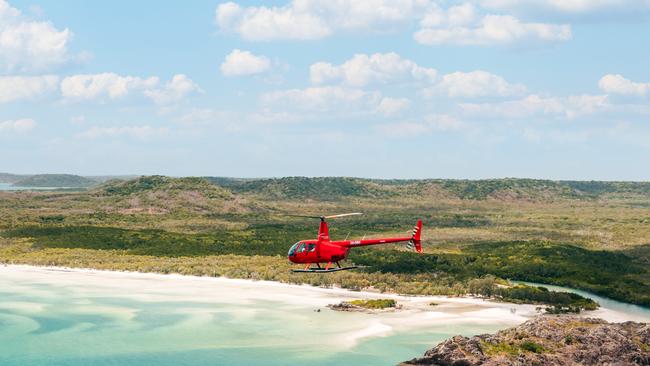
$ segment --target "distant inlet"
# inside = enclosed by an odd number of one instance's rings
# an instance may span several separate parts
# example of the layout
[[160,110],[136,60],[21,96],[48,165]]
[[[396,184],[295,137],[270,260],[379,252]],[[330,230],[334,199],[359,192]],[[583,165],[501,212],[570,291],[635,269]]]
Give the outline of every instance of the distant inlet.
[[574,293],[598,302],[602,309],[607,309],[605,310],[598,310],[591,312],[594,316],[598,317],[600,312],[605,311],[614,312],[622,314],[626,314],[626,316],[620,315],[621,321],[631,320],[641,322],[650,322],[650,308],[618,301],[604,297],[585,291],[566,287],[523,281],[511,281],[512,283],[519,284],[524,284],[534,286],[541,286],[553,291]]

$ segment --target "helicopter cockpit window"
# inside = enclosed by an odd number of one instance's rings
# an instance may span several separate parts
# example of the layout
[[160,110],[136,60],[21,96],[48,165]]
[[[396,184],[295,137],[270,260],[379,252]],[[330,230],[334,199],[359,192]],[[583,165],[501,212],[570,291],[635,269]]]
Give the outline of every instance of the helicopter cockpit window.
[[288,256],[292,256],[295,255],[297,249],[300,242],[296,243],[289,249]]
[[298,252],[301,253],[305,252],[306,247],[305,244],[306,243],[301,243],[298,249]]
[[310,243],[309,245],[308,243],[308,252],[313,252],[315,249],[316,245],[314,243]]

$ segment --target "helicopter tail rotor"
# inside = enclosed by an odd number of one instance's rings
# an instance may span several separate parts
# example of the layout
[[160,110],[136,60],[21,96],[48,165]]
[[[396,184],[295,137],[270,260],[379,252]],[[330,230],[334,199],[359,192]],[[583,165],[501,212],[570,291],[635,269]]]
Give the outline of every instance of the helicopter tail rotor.
[[421,238],[422,225],[422,221],[420,218],[413,230],[411,238],[407,244],[407,247],[409,250],[414,249],[419,253],[422,253]]

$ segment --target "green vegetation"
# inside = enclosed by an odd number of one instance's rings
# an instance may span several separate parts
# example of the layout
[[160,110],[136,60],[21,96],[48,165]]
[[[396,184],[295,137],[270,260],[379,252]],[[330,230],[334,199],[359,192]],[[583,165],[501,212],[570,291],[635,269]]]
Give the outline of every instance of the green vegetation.
[[353,300],[349,302],[351,304],[355,306],[362,307],[368,309],[377,309],[396,308],[396,301],[392,299],[372,299],[364,300],[358,299],[360,300]]
[[286,177],[288,178],[253,180],[227,180],[220,178],[209,179],[216,184],[221,184],[225,187],[229,188],[236,192],[245,193],[252,193],[274,198],[289,199],[311,199],[325,201],[337,200],[346,197],[381,197],[391,195],[390,189],[366,179],[336,177],[324,178]]
[[495,296],[507,302],[524,303],[522,302],[531,303],[548,304],[553,306],[545,308],[547,312],[555,314],[566,313],[578,313],[583,310],[596,310],[599,305],[594,301],[573,293],[550,291],[544,287],[518,285],[507,288],[497,288]]
[[98,184],[97,181],[87,178],[75,175],[63,174],[40,174],[25,177],[19,180],[14,181],[12,185],[27,187],[65,187],[80,188],[89,187]]
[[127,181],[112,180],[101,186],[99,191],[107,195],[116,195],[127,196],[145,192],[150,193],[160,191],[177,192],[175,193],[193,191],[200,192],[210,198],[227,198],[231,196],[230,192],[220,188],[209,182],[208,179],[191,177],[185,178],[172,178],[161,176],[146,176]]
[[445,189],[455,193],[459,198],[466,199],[483,200],[491,197],[495,198],[505,194],[521,198],[525,197],[532,198],[555,198],[592,199],[615,193],[624,194],[639,194],[646,195],[650,194],[650,182],[610,182],[588,181],[557,181],[533,179],[521,179],[508,178],[504,179],[473,180],[443,180],[439,181]]
[[485,354],[489,356],[504,355],[511,357],[517,357],[521,352],[544,353],[549,351],[540,344],[532,341],[524,341],[520,343],[513,341],[509,342],[500,342],[496,343],[486,342],[481,342],[481,348]]
[[485,354],[489,356],[502,355],[513,357],[518,355],[520,351],[520,347],[514,343],[510,342],[501,342],[497,343],[481,342],[481,348]]
[[[490,285],[477,291],[472,290],[472,279],[490,274],[502,278],[560,285],[583,289],[615,299],[650,306],[650,284],[637,279],[648,275],[648,268],[636,263],[632,258],[621,253],[609,251],[594,251],[570,245],[557,244],[546,242],[500,242],[477,245],[466,248],[460,253],[440,253],[419,255],[406,253],[366,250],[351,256],[357,264],[371,266],[374,270],[397,273],[424,273],[432,271],[440,271],[469,282],[469,292],[488,296],[497,295],[492,290],[496,284]],[[500,295],[511,300],[518,299],[533,299],[537,301],[547,303],[546,292],[532,291],[524,287],[515,287]]]
[[519,179],[515,178],[474,180],[443,180],[439,179],[419,180],[378,180],[357,178],[335,177],[310,178],[300,177],[292,177],[273,179],[239,179],[215,177],[205,177],[215,184],[231,189],[236,192],[256,193],[269,197],[289,199],[307,198],[317,200],[333,200],[345,197],[382,197],[409,194],[424,194],[434,186],[445,191],[447,195],[466,200],[482,200],[507,196],[521,198],[554,199],[558,198],[585,199],[599,198],[611,194],[627,194],[650,195],[650,182],[613,182],[591,181],[558,181],[535,179]]
[[534,342],[530,341],[525,341],[521,343],[520,348],[524,350],[525,351],[527,351],[535,353],[544,353],[546,350],[543,346]]
[[488,275],[484,277],[472,279],[468,281],[468,292],[471,294],[484,296],[499,299],[503,301],[515,303],[527,303],[546,304],[551,306],[546,308],[547,312],[555,314],[566,313],[578,313],[582,310],[596,310],[599,305],[594,301],[573,293],[550,291],[544,287],[523,285],[503,286],[493,275]]
[[546,193],[550,193],[556,196],[565,197],[577,194],[570,186],[557,182],[545,180],[521,179],[492,179],[490,180],[471,181],[469,180],[450,180],[442,181],[442,186],[446,189],[454,193],[459,197],[463,199],[468,199],[483,200],[504,192],[510,192],[518,196],[530,196],[528,197],[540,196]]
[[29,226],[6,231],[3,236],[17,238],[24,238],[28,237],[34,239],[34,248],[77,248],[103,250],[123,250],[128,254],[168,257],[216,255],[225,254],[248,255],[275,255],[279,250],[286,251],[286,243],[272,242],[265,237],[263,226],[259,231],[253,228],[252,232],[222,231],[212,234],[184,234],[151,229],[141,230],[132,230],[110,227],[82,226],[53,226],[33,227]]
[[[568,182],[510,179],[475,181],[437,180],[377,180],[350,178],[289,178],[273,179],[179,178],[151,176],[124,181],[111,180],[84,192],[0,192],[0,262],[27,263],[261,279],[326,286],[336,285],[357,290],[366,288],[412,294],[449,295],[471,294],[515,302],[529,302],[550,305],[549,312],[563,312],[594,308],[596,304],[575,295],[554,292],[531,286],[511,286],[507,279],[554,284],[582,289],[615,299],[650,306],[650,184],[619,182]],[[317,276],[291,273],[285,253],[293,242],[316,236],[317,221],[285,216],[289,214],[320,214],[362,211],[364,216],[331,221],[330,235],[335,239],[368,235],[401,235],[409,230],[419,216],[424,222],[424,254],[419,255],[391,245],[354,249],[348,259],[364,269]]]

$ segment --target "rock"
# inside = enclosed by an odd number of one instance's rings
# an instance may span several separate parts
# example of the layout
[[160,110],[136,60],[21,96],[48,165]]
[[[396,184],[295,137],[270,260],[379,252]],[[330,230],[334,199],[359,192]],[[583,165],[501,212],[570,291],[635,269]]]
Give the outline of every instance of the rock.
[[601,319],[572,316],[540,316],[516,327],[503,330],[492,335],[486,334],[470,337],[456,336],[439,344],[426,352],[423,357],[404,362],[399,365],[480,366],[514,365],[521,366],[554,365],[607,365],[611,366],[634,365],[650,365],[650,324],[630,322],[620,323],[609,323]]
[[368,310],[362,307],[358,306],[357,306],[345,301],[343,301],[338,304],[329,304],[326,306],[333,310],[340,311],[364,311]]
[[383,308],[377,308],[358,305],[354,303],[346,301],[342,301],[338,304],[328,304],[327,307],[333,310],[338,311],[354,312],[377,313],[391,312],[402,309],[402,305],[393,303],[395,306],[390,306]]

